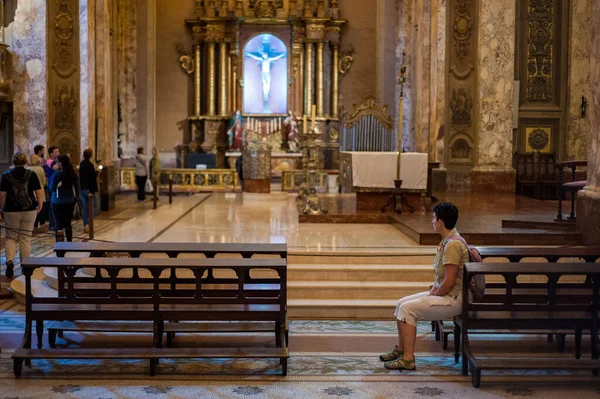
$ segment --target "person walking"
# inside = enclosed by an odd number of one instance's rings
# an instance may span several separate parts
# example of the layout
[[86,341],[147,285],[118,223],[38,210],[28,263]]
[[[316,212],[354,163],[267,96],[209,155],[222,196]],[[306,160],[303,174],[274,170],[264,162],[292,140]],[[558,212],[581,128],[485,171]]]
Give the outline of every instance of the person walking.
[[72,221],[74,208],[79,194],[79,179],[71,163],[70,158],[66,155],[60,155],[58,158],[58,169],[54,174],[50,188],[52,195],[51,203],[52,207],[52,211],[55,217],[56,227],[56,236],[58,241],[58,230],[64,230],[67,242],[71,242],[73,236],[71,223]]
[[58,168],[58,157],[60,154],[58,147],[54,146],[49,146],[48,151],[49,157],[44,166],[44,169],[46,174],[48,191],[46,195],[48,213],[49,227],[49,231],[54,231],[56,228],[55,218],[53,212],[50,201],[51,201],[52,194],[49,189],[52,184],[52,180],[55,173]]
[[[156,147],[152,147],[152,157],[150,161],[150,176],[153,187],[155,187],[158,194],[158,184],[160,183],[161,169],[161,165],[159,155]],[[157,199],[159,199],[158,196],[157,194]]]
[[145,193],[146,182],[148,178],[149,174],[149,164],[148,159],[144,153],[144,148],[140,146],[137,150],[137,155],[134,159],[134,163],[136,168],[135,177],[136,184],[138,188],[138,196],[137,198],[138,202],[144,202],[146,198]]
[[6,276],[10,278],[14,276],[14,262],[18,243],[19,244],[20,258],[23,259],[30,256],[30,243],[36,216],[42,209],[44,197],[41,185],[36,173],[25,168],[28,161],[27,156],[18,151],[13,157],[12,161],[14,168],[10,169],[3,174],[0,185],[0,210],[2,211],[6,230]]
[[93,213],[95,214],[97,207],[97,198],[96,193],[98,192],[97,177],[99,173],[98,169],[91,161],[93,151],[88,148],[83,153],[83,159],[80,164],[79,169],[79,175],[80,195],[83,209],[81,211],[83,219],[84,231],[89,234],[89,221],[88,208],[89,194],[92,194],[93,198]]
[[41,161],[38,155],[32,154],[29,160],[29,166],[27,166],[27,169],[35,173],[39,181],[42,188],[43,206],[41,211],[37,215],[34,225],[35,229],[39,226],[43,226],[46,222],[48,217],[48,211],[46,203],[46,197],[45,192],[47,189],[47,185],[45,173],[44,169],[41,165]]

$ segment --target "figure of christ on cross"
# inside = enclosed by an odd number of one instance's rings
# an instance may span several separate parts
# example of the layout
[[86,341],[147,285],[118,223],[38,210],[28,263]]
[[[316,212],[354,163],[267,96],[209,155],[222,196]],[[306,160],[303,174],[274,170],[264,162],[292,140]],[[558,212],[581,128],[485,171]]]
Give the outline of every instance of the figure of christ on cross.
[[265,50],[261,50],[257,53],[251,53],[249,52],[244,55],[258,61],[261,65],[261,72],[263,95],[263,106],[264,110],[268,110],[269,106],[269,102],[271,85],[271,67],[273,63],[277,61],[286,56],[286,53],[282,53],[276,54],[272,52],[266,52]]

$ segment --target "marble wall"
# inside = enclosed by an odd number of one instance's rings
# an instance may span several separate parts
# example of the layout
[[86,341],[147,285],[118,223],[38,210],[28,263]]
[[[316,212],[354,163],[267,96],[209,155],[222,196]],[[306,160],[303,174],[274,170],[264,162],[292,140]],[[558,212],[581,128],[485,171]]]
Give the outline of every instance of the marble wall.
[[21,151],[32,152],[35,145],[40,144],[46,145],[47,118],[46,71],[46,0],[20,0],[16,11],[15,20],[11,23],[12,37],[12,43],[9,50],[13,53],[13,80],[14,116],[14,143],[15,151]]
[[589,56],[591,47],[590,13],[592,6],[590,0],[572,0],[571,7],[571,29],[569,39],[569,106],[567,114],[566,153],[567,160],[586,159],[588,146],[588,138],[591,126],[589,117],[582,118],[580,108],[583,95],[589,102],[590,98],[590,60]]
[[479,192],[483,190],[491,189],[495,191],[514,192],[515,172],[512,166],[513,138],[514,77],[516,5],[514,0],[496,0],[480,2],[478,30],[479,39],[478,58],[478,91],[476,113],[477,129],[475,167],[471,173],[471,190]]

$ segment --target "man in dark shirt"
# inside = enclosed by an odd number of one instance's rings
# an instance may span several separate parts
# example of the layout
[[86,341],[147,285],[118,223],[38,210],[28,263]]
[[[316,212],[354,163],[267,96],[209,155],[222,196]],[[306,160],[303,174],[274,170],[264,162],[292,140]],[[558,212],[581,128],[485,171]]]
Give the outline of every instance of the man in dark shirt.
[[84,228],[84,232],[89,232],[89,221],[88,208],[89,194],[93,194],[93,207],[94,215],[97,208],[97,204],[96,193],[98,192],[97,179],[99,171],[91,161],[93,153],[92,149],[86,149],[83,154],[84,158],[80,164],[79,170],[80,188],[80,195],[83,207],[82,212]]
[[38,212],[42,210],[43,204],[43,194],[39,179],[35,173],[24,168],[29,160],[25,154],[18,152],[13,157],[14,168],[5,172],[0,183],[0,209],[3,213],[6,231],[6,276],[10,278],[14,275],[14,264],[17,242],[19,243],[20,255],[22,259],[30,256],[30,243],[35,220]]

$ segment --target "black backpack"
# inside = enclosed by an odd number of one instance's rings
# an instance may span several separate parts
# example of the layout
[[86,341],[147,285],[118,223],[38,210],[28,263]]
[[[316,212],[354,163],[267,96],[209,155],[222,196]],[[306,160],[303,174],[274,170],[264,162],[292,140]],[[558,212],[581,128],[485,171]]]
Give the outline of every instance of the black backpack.
[[26,211],[30,210],[33,203],[31,198],[29,195],[29,180],[32,172],[26,169],[24,178],[21,180],[16,180],[9,171],[4,173],[4,177],[8,179],[11,184],[12,188],[12,193],[8,195],[13,202],[15,208],[22,211]]

